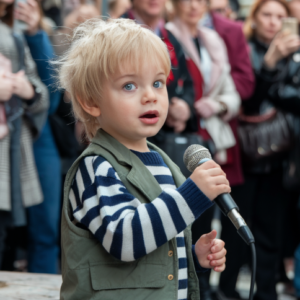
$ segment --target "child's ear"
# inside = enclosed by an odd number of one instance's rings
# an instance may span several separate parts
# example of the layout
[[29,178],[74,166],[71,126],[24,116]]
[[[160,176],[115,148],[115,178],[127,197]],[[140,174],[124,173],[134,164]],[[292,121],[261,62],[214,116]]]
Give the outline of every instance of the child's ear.
[[101,111],[99,107],[95,106],[90,106],[83,101],[78,97],[77,98],[77,99],[84,111],[88,113],[90,115],[94,117],[99,117],[101,115]]

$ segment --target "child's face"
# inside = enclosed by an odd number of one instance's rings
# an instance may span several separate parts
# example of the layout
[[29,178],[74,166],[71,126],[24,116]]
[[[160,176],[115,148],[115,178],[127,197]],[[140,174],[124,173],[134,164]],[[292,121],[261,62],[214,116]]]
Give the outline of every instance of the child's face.
[[129,149],[140,151],[148,151],[146,142],[146,138],[153,136],[159,131],[165,122],[168,111],[168,96],[166,86],[167,77],[163,69],[147,63],[143,63],[140,67],[138,71],[126,64],[124,64],[123,68],[104,83],[103,96],[100,102],[100,109],[101,113],[99,119],[101,127]]

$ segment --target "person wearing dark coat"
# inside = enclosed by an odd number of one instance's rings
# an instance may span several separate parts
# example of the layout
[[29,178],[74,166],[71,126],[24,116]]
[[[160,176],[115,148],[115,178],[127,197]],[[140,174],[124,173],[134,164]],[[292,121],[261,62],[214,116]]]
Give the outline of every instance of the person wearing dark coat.
[[[244,27],[244,31],[249,42],[251,60],[256,82],[256,86],[252,97],[243,103],[243,114],[250,116],[256,116],[263,115],[271,109],[276,109],[283,112],[295,115],[300,115],[300,97],[298,93],[298,79],[300,75],[299,51],[300,41],[298,36],[280,32],[283,17],[289,17],[289,10],[286,2],[281,0],[273,0],[269,1],[257,0],[254,4]],[[257,289],[254,300],[277,300],[276,285],[276,276],[279,271],[279,266],[284,244],[284,236],[288,234],[284,223],[286,215],[287,204],[291,197],[289,193],[283,186],[283,172],[282,165],[287,156],[287,152],[281,156],[267,157],[250,165],[243,161],[243,167],[245,178],[245,183],[237,188],[236,194],[243,200],[238,203],[241,214],[250,225],[256,242],[257,260],[257,268],[256,279]],[[235,230],[227,219],[227,240],[222,236],[225,240],[228,251],[226,270],[220,279],[220,288],[227,298],[239,298],[235,288],[239,270],[243,263],[248,262],[247,257],[248,246],[236,235]]]

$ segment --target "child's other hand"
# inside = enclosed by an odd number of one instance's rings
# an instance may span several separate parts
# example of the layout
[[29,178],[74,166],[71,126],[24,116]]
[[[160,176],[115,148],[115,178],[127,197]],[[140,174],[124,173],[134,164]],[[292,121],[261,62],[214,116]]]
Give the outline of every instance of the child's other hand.
[[222,170],[219,165],[212,160],[210,160],[197,167],[194,171],[190,177],[193,181],[198,187],[211,201],[215,199],[218,195],[225,193],[230,193],[231,189],[229,185],[229,181],[227,180],[226,175]]
[[226,255],[227,251],[224,247],[225,243],[219,239],[215,239],[217,234],[216,230],[214,230],[209,233],[202,235],[195,245],[195,252],[197,257],[200,264],[203,268],[213,268],[217,272],[223,272],[225,269]]

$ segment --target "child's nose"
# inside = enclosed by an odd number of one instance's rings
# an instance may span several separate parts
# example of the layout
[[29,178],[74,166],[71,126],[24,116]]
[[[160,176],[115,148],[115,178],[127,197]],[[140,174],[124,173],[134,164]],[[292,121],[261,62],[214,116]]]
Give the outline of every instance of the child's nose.
[[155,103],[157,102],[157,98],[155,93],[154,92],[152,88],[147,88],[144,93],[142,99],[142,104],[144,104],[151,103],[151,102]]

